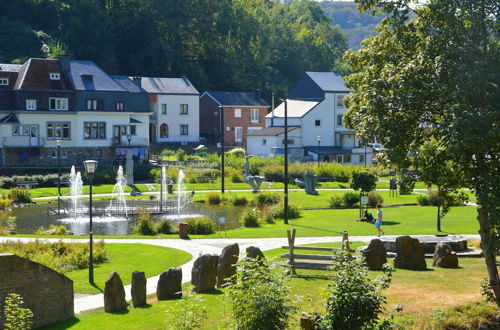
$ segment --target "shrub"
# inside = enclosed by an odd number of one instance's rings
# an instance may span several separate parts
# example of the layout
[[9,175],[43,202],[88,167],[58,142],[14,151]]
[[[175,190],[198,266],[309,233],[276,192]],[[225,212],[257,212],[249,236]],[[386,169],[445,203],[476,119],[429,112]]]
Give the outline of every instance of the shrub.
[[383,311],[383,306],[386,302],[386,298],[382,294],[382,290],[388,288],[391,280],[391,271],[388,267],[384,269],[384,274],[374,279],[370,279],[368,269],[364,261],[359,257],[354,260],[348,252],[340,251],[334,255],[334,259],[331,271],[331,282],[328,284],[325,311],[327,312],[320,319],[320,328],[325,329],[369,329],[374,328],[380,317]]
[[244,148],[233,148],[227,152],[227,154],[231,154],[237,157],[244,157],[246,153],[246,152]]
[[5,221],[7,230],[10,232],[8,233],[15,233],[17,230],[17,217],[13,216],[8,216]]
[[31,329],[33,322],[33,314],[30,309],[21,307],[25,304],[24,303],[22,296],[12,293],[6,296],[5,301],[3,313],[5,318],[4,325],[5,330],[10,329],[16,330],[21,329]]
[[145,208],[141,208],[143,209],[140,209],[137,218],[137,222],[134,228],[134,233],[142,235],[155,235],[156,233],[155,227],[154,227],[149,209]]
[[180,161],[184,161],[186,157],[186,151],[184,149],[180,148],[176,151],[177,160]]
[[236,206],[243,206],[247,205],[248,202],[246,196],[240,196],[234,195],[231,200],[233,205]]
[[427,196],[429,200],[429,205],[436,206],[438,206],[439,202],[439,198],[438,191],[436,190],[428,190],[427,192]]
[[381,204],[383,204],[384,199],[383,198],[380,193],[379,193],[375,191],[372,191],[368,193],[368,205],[372,207],[376,207],[376,205]]
[[340,207],[344,205],[344,201],[342,197],[338,195],[333,195],[331,196],[329,201],[330,207],[337,208],[335,207]]
[[201,217],[197,218],[190,218],[186,220],[189,226],[189,234],[192,234],[207,235],[215,233],[216,227],[216,226],[212,219],[208,217]]
[[352,207],[358,204],[360,196],[359,193],[351,192],[345,192],[343,196],[343,200],[346,206],[348,207]]
[[12,202],[12,200],[8,199],[6,199],[0,198],[0,210],[5,210],[11,206]]
[[430,200],[428,196],[426,195],[418,195],[417,197],[417,201],[419,205],[424,206],[429,206],[430,204]]
[[209,192],[207,195],[207,199],[206,199],[209,204],[214,205],[219,205],[221,202],[221,197],[219,193],[213,192]]
[[254,203],[258,206],[271,205],[278,204],[280,201],[280,197],[278,193],[272,192],[261,192],[255,196]]
[[[300,217],[301,215],[301,210],[299,206],[293,203],[289,203],[288,208],[288,219],[295,219]],[[276,209],[275,217],[278,218],[284,218],[284,204],[281,204],[279,208]]]
[[258,212],[254,209],[248,209],[244,212],[243,212],[240,218],[240,222],[242,226],[255,228],[260,226],[259,216]]
[[229,296],[232,303],[232,311],[237,329],[247,330],[260,329],[284,329],[288,328],[289,321],[293,319],[293,315],[297,310],[296,303],[291,300],[291,296],[285,282],[288,279],[283,268],[279,268],[271,271],[269,262],[261,259],[248,259],[243,258],[237,264],[237,272],[234,283],[229,286]]
[[376,188],[377,177],[374,175],[368,172],[353,172],[351,177],[350,184],[351,182],[350,187],[355,190],[359,190],[364,193],[370,192]]
[[261,212],[261,218],[260,216],[261,222],[262,222],[270,224],[274,224],[275,222],[276,215],[277,211],[277,207],[276,206],[273,206],[269,207],[265,207]]
[[275,182],[283,182],[284,174],[284,170],[283,165],[275,164],[272,164],[264,166],[260,169],[260,175],[264,176],[266,181]]
[[172,157],[176,154],[175,151],[174,151],[170,149],[163,149],[161,153],[161,156],[170,157]]
[[200,329],[206,324],[207,312],[203,299],[200,295],[184,296],[180,301],[176,302],[167,312],[167,324],[169,324],[172,329]]
[[10,199],[15,202],[22,203],[31,203],[31,194],[29,190],[24,188],[20,188],[16,187],[17,188],[12,188],[10,192]]
[[162,219],[157,223],[156,224],[156,231],[157,233],[168,234],[172,234],[176,232],[172,223],[169,219]]

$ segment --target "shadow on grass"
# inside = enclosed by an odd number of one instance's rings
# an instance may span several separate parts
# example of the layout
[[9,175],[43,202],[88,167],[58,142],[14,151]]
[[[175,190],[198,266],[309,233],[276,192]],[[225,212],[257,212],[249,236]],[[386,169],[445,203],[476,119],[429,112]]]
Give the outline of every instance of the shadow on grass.
[[314,280],[328,280],[331,278],[325,274],[326,275],[304,275],[296,274],[298,275],[293,275],[292,277],[301,279],[309,281]]
[[329,230],[325,229],[316,227],[307,226],[295,224],[290,224],[295,227],[307,228],[316,230],[321,231],[333,233],[335,233],[339,235],[341,235],[344,233],[339,231]]
[[127,309],[123,311],[111,312],[107,312],[107,314],[116,315],[125,315],[129,313],[129,310]]
[[100,286],[95,283],[91,283],[90,285],[95,288],[100,292],[102,293],[104,291]]
[[402,223],[395,221],[385,221],[385,219],[382,223],[382,226],[385,226],[398,225]]
[[221,291],[222,290],[216,289],[215,290],[207,292],[203,292],[202,294],[209,295],[222,295],[225,293]]
[[72,318],[61,322],[50,324],[46,326],[39,328],[40,329],[47,329],[53,330],[66,329],[70,328],[74,326],[80,322],[79,318],[75,317]]
[[134,309],[148,309],[152,307],[152,305],[148,303],[145,304],[140,306],[134,307]]

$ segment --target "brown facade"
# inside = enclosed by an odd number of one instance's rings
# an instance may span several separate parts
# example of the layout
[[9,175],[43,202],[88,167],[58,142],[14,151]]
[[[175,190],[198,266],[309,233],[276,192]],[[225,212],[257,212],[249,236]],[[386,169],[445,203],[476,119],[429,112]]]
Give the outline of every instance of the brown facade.
[[207,144],[214,145],[220,140],[220,117],[218,113],[218,109],[219,105],[212,98],[205,94],[200,100],[200,136],[204,137]]

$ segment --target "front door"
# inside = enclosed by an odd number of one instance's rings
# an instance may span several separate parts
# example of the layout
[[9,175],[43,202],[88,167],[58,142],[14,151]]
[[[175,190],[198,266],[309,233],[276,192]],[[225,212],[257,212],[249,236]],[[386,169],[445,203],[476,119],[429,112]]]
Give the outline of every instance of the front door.
[[234,128],[235,130],[235,142],[236,144],[240,144],[242,141],[242,127],[236,127]]
[[29,131],[30,141],[30,146],[39,146],[39,138],[38,125],[30,125]]

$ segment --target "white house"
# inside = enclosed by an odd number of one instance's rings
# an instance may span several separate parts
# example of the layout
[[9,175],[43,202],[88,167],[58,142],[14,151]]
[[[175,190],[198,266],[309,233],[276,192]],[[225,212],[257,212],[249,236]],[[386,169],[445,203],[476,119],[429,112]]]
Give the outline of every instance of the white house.
[[149,128],[150,140],[153,143],[178,143],[183,144],[199,142],[199,118],[200,114],[199,109],[199,93],[196,89],[186,77],[180,78],[168,78],[142,77],[140,80],[140,85],[149,95],[151,115]]
[[[264,157],[272,157],[276,155],[284,155],[284,127],[267,127],[260,130],[253,130],[248,132],[247,139],[251,143],[248,143],[247,154]],[[299,127],[288,127],[288,140],[289,156],[291,161],[299,161],[303,159],[302,139],[301,128]]]

